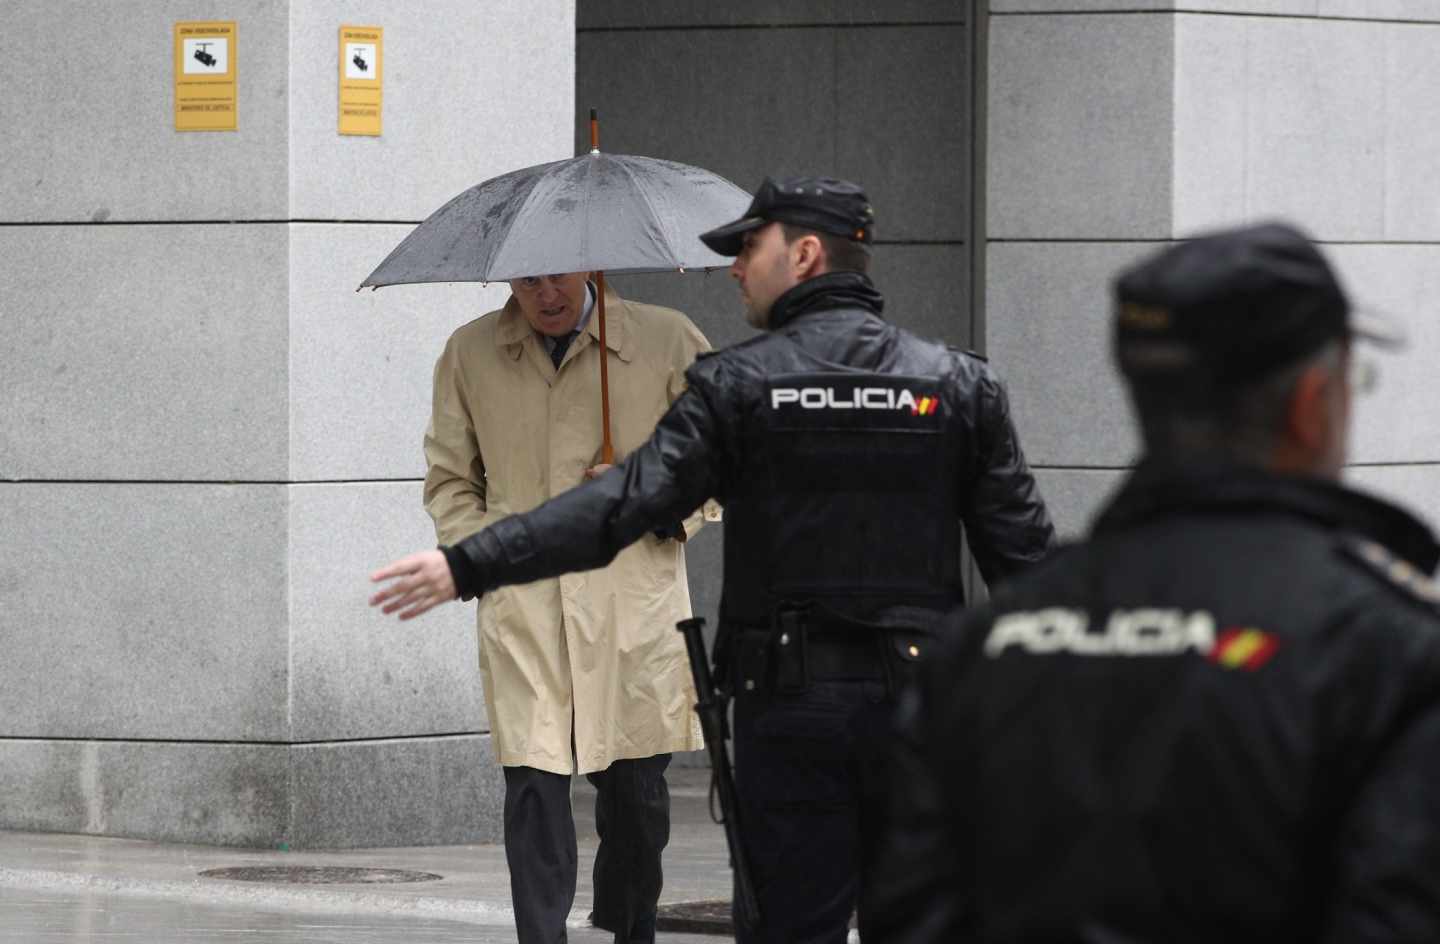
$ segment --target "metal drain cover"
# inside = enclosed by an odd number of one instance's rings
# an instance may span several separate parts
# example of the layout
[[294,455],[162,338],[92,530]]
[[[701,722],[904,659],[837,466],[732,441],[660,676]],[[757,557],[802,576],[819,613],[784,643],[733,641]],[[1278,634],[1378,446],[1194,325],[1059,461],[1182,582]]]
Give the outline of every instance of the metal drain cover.
[[734,931],[731,912],[731,900],[721,899],[659,905],[655,929],[666,932],[726,935],[733,935]]
[[200,877],[238,881],[283,884],[321,885],[326,884],[375,884],[408,883],[441,880],[443,876],[427,872],[392,869],[318,866],[255,866],[203,870],[199,873]]
[[[698,934],[733,935],[732,904],[729,899],[719,899],[659,905],[656,926],[657,931]],[[852,930],[856,927],[856,916],[852,914],[849,926]]]

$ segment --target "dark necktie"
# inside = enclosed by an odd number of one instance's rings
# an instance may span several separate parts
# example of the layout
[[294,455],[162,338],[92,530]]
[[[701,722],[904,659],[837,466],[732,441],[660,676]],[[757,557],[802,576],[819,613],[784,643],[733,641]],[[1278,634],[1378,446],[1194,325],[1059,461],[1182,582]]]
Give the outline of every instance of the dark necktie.
[[571,331],[570,333],[553,339],[554,343],[550,355],[554,367],[558,370],[562,362],[569,347],[579,332],[577,331]]

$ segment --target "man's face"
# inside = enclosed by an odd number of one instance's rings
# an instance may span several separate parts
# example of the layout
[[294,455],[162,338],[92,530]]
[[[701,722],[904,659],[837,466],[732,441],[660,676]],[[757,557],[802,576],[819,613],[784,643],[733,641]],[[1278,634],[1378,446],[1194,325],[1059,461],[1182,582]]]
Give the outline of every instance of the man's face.
[[574,330],[583,312],[587,294],[587,272],[524,277],[510,280],[509,284],[524,317],[536,332],[553,337],[563,336]]
[[730,274],[737,280],[746,310],[746,321],[754,327],[763,329],[768,326],[771,307],[782,294],[798,283],[799,279],[791,258],[790,245],[786,243],[781,224],[772,222],[760,228],[746,233],[740,253],[730,267]]

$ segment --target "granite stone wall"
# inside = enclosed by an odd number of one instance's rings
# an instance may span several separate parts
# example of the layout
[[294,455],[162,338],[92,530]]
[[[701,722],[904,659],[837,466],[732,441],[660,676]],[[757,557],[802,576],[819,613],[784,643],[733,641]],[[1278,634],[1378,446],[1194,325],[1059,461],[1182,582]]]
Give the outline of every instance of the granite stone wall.
[[[570,156],[574,82],[574,0],[498,4],[440,0],[417,7],[397,0],[64,0],[11,6],[0,34],[0,79],[11,132],[0,146],[0,498],[0,827],[245,845],[338,846],[467,841],[498,838],[501,791],[479,684],[472,606],[453,606],[410,625],[384,620],[365,606],[367,572],[379,563],[435,540],[419,498],[432,366],[451,329],[503,301],[501,290],[474,285],[397,287],[357,295],[353,289],[414,224],[460,190],[512,167]],[[172,23],[200,19],[236,20],[239,116],[236,132],[176,133],[172,117]],[[384,132],[379,138],[337,135],[338,31],[342,23],[385,27]],[[80,24],[106,44],[91,68],[55,50]]]
[[989,354],[1008,374],[1024,443],[1064,532],[1077,535],[1135,458],[1137,444],[1108,350],[1109,279],[1118,268],[1174,239],[1214,226],[1279,217],[1298,222],[1322,242],[1357,301],[1384,310],[1408,326],[1412,344],[1404,354],[1373,356],[1380,368],[1380,387],[1359,402],[1349,478],[1403,503],[1433,524],[1440,520],[1440,390],[1430,365],[1440,347],[1440,329],[1431,313],[1440,302],[1440,194],[1433,185],[1433,159],[1440,137],[1433,101],[1440,95],[1440,6],[1419,0],[992,0],[989,24],[986,330]]
[[[1431,104],[1440,94],[1440,12],[1430,0],[989,0],[978,18],[971,3],[549,0],[516,5],[434,0],[421,15],[400,0],[62,1],[16,6],[0,34],[0,83],[13,132],[0,147],[0,648],[0,826],[244,845],[340,846],[466,841],[498,837],[499,788],[477,676],[472,607],[453,607],[403,627],[368,612],[363,575],[377,562],[434,540],[419,499],[431,366],[450,330],[501,301],[499,288],[429,285],[355,294],[352,289],[412,226],[450,196],[490,175],[587,148],[583,115],[600,108],[603,149],[701,163],[752,189],[765,174],[828,173],[865,182],[880,214],[874,272],[897,324],[986,351],[1008,382],[1022,439],[1063,532],[1076,536],[1134,460],[1137,446],[1108,352],[1108,279],[1124,263],[1209,226],[1284,215],[1320,238],[1357,298],[1407,323],[1411,350],[1380,357],[1380,389],[1359,403],[1351,478],[1435,520],[1440,491],[1440,424],[1431,360],[1440,345],[1440,199],[1431,170],[1440,132]],[[239,112],[236,132],[173,131],[171,25],[204,18],[238,21]],[[335,133],[337,31],[342,23],[386,27],[384,136],[343,138]],[[718,346],[747,336],[729,277],[718,273],[617,278],[622,293],[685,309]],[[697,612],[713,615],[720,581],[719,528],[710,528],[688,549]],[[103,68],[81,69],[56,46],[76,22],[107,38]]]

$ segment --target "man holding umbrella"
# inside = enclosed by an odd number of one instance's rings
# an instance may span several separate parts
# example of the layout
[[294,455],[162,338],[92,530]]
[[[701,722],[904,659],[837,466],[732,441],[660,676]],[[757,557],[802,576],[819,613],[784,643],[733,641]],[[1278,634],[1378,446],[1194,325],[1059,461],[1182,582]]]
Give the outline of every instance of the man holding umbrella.
[[523,515],[513,516],[452,546],[407,557],[375,573],[373,580],[394,580],[371,601],[409,619],[454,596],[600,565],[657,526],[716,498],[726,505],[725,572],[717,662],[735,690],[736,763],[743,833],[761,911],[758,927],[737,920],[740,942],[798,944],[844,941],[880,802],[874,735],[888,701],[932,645],[931,632],[942,614],[961,602],[960,523],[986,580],[1002,578],[1042,558],[1053,545],[1053,529],[1010,420],[1005,392],[983,359],[908,335],[880,318],[884,300],[866,274],[875,216],[861,188],[830,177],[766,180],[741,218],[700,237],[716,252],[730,256],[750,322],[766,334],[702,360],[687,372],[689,384],[646,441],[618,468]]
[[[456,330],[436,366],[432,420],[426,435],[425,501],[442,544],[450,544],[594,477],[643,442],[684,387],[684,372],[709,345],[692,323],[677,311],[625,301],[605,287],[605,272],[704,271],[724,263],[693,235],[745,206],[746,193],[702,168],[649,157],[601,153],[594,112],[589,153],[507,172],[459,193],[412,231],[363,282],[361,287],[430,282],[508,282],[512,293],[505,306]],[[525,944],[561,943],[576,889],[577,847],[570,801],[571,774],[578,770],[597,786],[594,924],[614,932],[617,944],[652,941],[661,879],[660,858],[669,836],[669,799],[664,774],[671,752],[703,746],[684,643],[670,628],[691,613],[681,542],[700,525],[702,516],[679,514],[660,519],[607,567],[486,593],[478,608],[481,672],[495,749],[506,775],[504,831],[519,938]]]
[[[576,838],[569,783],[576,766],[597,787],[596,822],[601,840],[595,866],[595,925],[615,932],[617,944],[653,941],[663,850],[669,835],[669,799],[664,774],[672,752],[701,748],[685,649],[671,627],[691,612],[681,539],[701,525],[699,514],[682,524],[677,516],[622,551],[608,568],[488,592],[479,605],[480,666],[494,744],[505,778],[504,835],[519,939],[522,944],[561,943],[578,878]],[[514,278],[505,306],[456,330],[436,365],[432,418],[426,437],[425,501],[442,544],[453,544],[509,513],[523,512],[601,471],[600,343],[596,286],[584,272]],[[683,387],[684,371],[709,344],[695,326],[677,311],[625,301],[612,291],[607,301],[611,434],[621,455],[641,444]]]

